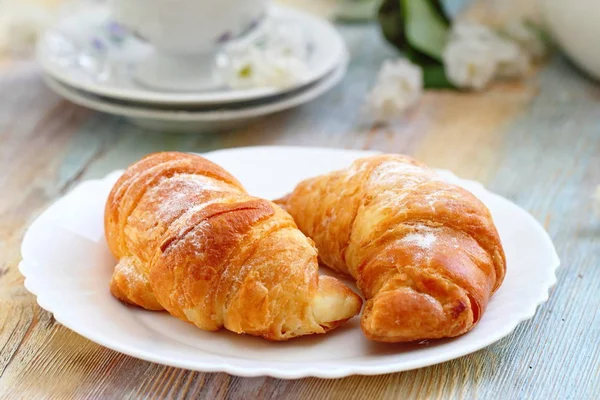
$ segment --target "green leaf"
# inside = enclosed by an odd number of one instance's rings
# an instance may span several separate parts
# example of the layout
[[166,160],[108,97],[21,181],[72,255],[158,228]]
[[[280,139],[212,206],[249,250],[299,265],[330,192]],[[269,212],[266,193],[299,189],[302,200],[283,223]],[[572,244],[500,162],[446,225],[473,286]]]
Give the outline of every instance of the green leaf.
[[382,33],[386,40],[399,50],[404,51],[407,44],[405,40],[404,31],[405,30],[404,17],[400,4],[400,0],[384,0],[381,5],[378,14],[378,19]]
[[404,53],[409,60],[418,65],[422,66],[435,65],[439,65],[441,64],[438,60],[434,59],[412,47],[408,44],[404,49]]
[[407,42],[413,47],[430,57],[440,62],[442,61],[442,55],[448,34],[449,30],[449,24],[433,5],[427,0],[401,0],[405,18],[405,34]]
[[440,18],[442,18],[448,27],[449,26],[451,25],[451,21],[450,17],[446,14],[446,10],[442,4],[441,0],[430,0],[429,2],[435,9]]
[[448,79],[445,73],[444,69],[442,65],[431,65],[422,67],[423,71],[423,75],[424,85],[425,88],[448,89],[455,89],[455,87]]
[[[399,50],[407,54],[412,51],[413,55],[412,60],[420,65],[432,63],[441,63],[441,51],[445,42],[450,21],[442,5],[441,0],[384,0],[379,8],[378,19],[382,33],[386,40]],[[428,32],[421,33],[422,28],[427,29],[431,24],[438,26],[437,34],[433,38],[433,42]],[[409,22],[413,26],[411,38],[407,38]],[[442,37],[440,28],[446,32]],[[433,47],[434,51],[430,51]]]
[[548,33],[543,27],[543,26],[531,20],[527,19],[524,22],[525,26],[526,26],[534,32],[546,45],[550,47],[553,45],[553,41],[551,36]]
[[[379,10],[378,18],[382,32],[386,40],[399,50],[414,63],[422,67],[425,88],[445,89],[454,87],[446,77],[442,63],[441,56],[449,29],[450,21],[445,12],[440,0],[384,0]],[[427,32],[422,32],[422,30],[433,25],[437,26],[435,36]],[[410,38],[408,28],[411,23],[414,27],[410,32]]]

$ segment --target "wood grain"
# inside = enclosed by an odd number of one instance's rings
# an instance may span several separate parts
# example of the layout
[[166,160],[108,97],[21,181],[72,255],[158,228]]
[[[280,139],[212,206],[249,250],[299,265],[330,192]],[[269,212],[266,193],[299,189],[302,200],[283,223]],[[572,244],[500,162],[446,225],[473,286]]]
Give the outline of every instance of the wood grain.
[[[592,399],[600,395],[600,219],[592,214],[592,192],[600,180],[600,87],[579,74],[562,57],[557,57],[539,73],[521,86],[501,85],[479,95],[444,92],[428,92],[419,107],[399,123],[385,127],[372,127],[361,113],[362,100],[382,60],[395,54],[381,42],[375,26],[346,26],[341,28],[353,54],[350,71],[342,84],[318,100],[297,109],[272,116],[235,132],[197,136],[153,133],[132,126],[122,119],[91,112],[62,100],[44,88],[35,65],[11,62],[0,71],[0,248],[0,399],[53,398],[213,398],[217,399],[326,398],[483,398]],[[528,210],[549,229],[564,265],[558,272],[559,283],[532,320],[522,323],[512,335],[476,353],[444,364],[403,373],[372,377],[355,376],[337,380],[308,379],[284,381],[266,377],[247,379],[220,374],[202,374],[145,362],[103,348],[57,324],[50,314],[37,307],[34,297],[25,290],[18,270],[20,240],[28,224],[50,203],[79,182],[125,166],[152,151],[168,150],[203,151],[226,147],[279,144],[375,149],[413,154],[437,167],[450,168],[465,178],[476,178]]]

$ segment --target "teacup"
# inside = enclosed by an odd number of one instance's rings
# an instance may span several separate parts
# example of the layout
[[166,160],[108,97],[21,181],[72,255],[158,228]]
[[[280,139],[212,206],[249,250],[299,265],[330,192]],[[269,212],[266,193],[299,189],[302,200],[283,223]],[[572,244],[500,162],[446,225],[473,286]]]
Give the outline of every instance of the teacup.
[[112,0],[111,6],[114,20],[153,45],[153,51],[146,61],[138,66],[135,72],[136,79],[141,83],[156,89],[186,91],[207,89],[219,85],[214,69],[216,55],[219,49],[227,43],[245,36],[259,26],[264,19],[267,11],[268,0]]
[[600,25],[597,20],[600,12],[600,3],[596,0],[573,0],[568,2],[559,0],[544,0],[542,4],[542,10],[546,25],[555,40],[569,58],[583,70],[596,79],[600,80],[600,53],[595,50],[595,44],[600,36]]

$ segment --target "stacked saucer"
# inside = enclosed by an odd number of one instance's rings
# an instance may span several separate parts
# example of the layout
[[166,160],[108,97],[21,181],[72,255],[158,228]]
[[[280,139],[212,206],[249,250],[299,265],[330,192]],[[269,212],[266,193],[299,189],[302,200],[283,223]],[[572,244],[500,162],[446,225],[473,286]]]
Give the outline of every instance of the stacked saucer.
[[202,132],[227,129],[244,124],[263,116],[291,108],[315,99],[336,85],[345,76],[348,60],[347,51],[343,40],[332,25],[326,21],[293,9],[274,5],[269,8],[266,21],[243,41],[236,43],[236,48],[231,51],[224,49],[217,59],[221,64],[231,64],[231,54],[257,41],[263,41],[270,35],[278,35],[277,27],[294,27],[302,33],[306,48],[302,78],[284,87],[236,87],[223,83],[205,89],[190,91],[157,89],[136,79],[136,72],[152,50],[149,44],[130,31],[113,22],[110,10],[102,4],[92,11],[88,9],[71,14],[45,33],[38,45],[37,57],[44,71],[44,79],[51,89],[74,103],[103,112],[126,117],[134,123],[149,129],[174,132]]

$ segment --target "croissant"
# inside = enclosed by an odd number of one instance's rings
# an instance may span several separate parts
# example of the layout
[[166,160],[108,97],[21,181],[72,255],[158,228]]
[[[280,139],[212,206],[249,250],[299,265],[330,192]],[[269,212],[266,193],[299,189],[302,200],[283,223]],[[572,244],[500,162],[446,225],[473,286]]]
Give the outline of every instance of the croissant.
[[378,155],[355,161],[351,167],[301,182],[290,195],[278,201],[294,218],[301,230],[315,241],[322,263],[342,273],[351,275],[367,300],[361,318],[361,326],[368,339],[385,342],[401,342],[458,336],[472,329],[482,317],[491,296],[503,282],[506,265],[502,245],[488,209],[470,192],[441,180],[434,171],[409,157],[398,155]]
[[150,155],[128,168],[111,190],[105,209],[105,233],[110,250],[118,260],[110,285],[111,294],[124,302],[151,310],[163,310],[204,330],[214,331],[224,327],[232,332],[254,335],[277,341],[304,335],[327,332],[358,313],[362,302],[361,298],[335,278],[318,275],[317,253],[313,243],[298,230],[291,216],[274,203],[248,195],[239,182],[222,168],[199,156],[172,152]]

